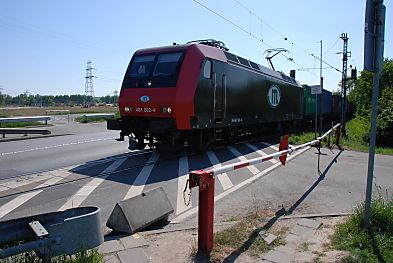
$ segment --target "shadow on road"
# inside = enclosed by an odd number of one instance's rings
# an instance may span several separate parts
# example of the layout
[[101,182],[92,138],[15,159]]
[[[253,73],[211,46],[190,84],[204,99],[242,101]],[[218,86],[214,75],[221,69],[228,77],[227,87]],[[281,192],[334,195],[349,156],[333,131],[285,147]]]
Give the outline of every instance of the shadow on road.
[[[92,177],[102,177],[106,176],[105,180],[113,181],[124,184],[137,186],[142,184],[136,178],[141,175],[148,179],[142,185],[154,184],[160,182],[169,181],[179,177],[179,173],[180,159],[186,156],[187,158],[189,172],[195,170],[204,170],[213,166],[208,157],[207,152],[198,153],[198,154],[185,155],[185,153],[173,153],[163,152],[161,153],[148,150],[130,153],[126,153],[92,161],[78,166],[70,170],[74,173]],[[209,150],[213,152],[221,164],[229,162],[233,162],[237,161],[237,157],[225,146]],[[254,153],[254,150],[241,143],[233,146],[244,155]],[[258,149],[264,151],[268,146],[258,142],[251,143]],[[115,167],[113,166],[115,162],[120,162],[120,165]],[[277,142],[270,140],[269,142],[273,144]],[[157,158],[151,158],[154,154]]]
[[320,175],[319,177],[301,197],[287,210],[282,208],[276,212],[274,217],[272,218],[263,226],[254,230],[247,240],[245,241],[243,245],[226,257],[223,262],[233,262],[244,252],[248,250],[255,241],[261,231],[267,231],[276,223],[278,219],[284,215],[288,215],[294,212],[295,210],[307,197],[319,184],[319,183],[325,179],[328,172],[334,163],[337,163],[337,159],[341,154],[343,150],[340,151],[334,158]]

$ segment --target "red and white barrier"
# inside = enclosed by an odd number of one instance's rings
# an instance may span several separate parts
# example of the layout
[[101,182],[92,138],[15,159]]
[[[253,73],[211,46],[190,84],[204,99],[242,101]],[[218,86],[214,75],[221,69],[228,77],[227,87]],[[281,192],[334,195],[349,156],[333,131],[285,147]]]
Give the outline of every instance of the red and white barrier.
[[274,159],[279,159],[282,164],[285,165],[287,155],[312,145],[319,144],[327,136],[329,136],[329,146],[330,144],[330,135],[332,131],[336,130],[336,145],[339,146],[340,131],[339,128],[340,124],[337,124],[324,134],[313,141],[293,147],[289,147],[288,142],[288,135],[285,135],[280,143],[279,150],[278,152],[262,157],[223,166],[209,170],[201,170],[190,172],[189,177],[189,190],[197,186],[199,187],[199,197],[198,220],[198,250],[203,252],[209,254],[213,248],[214,198],[214,193],[215,175],[217,175],[228,172]]
[[312,141],[304,144],[293,147],[288,147],[288,138],[287,134],[280,143],[279,152],[275,153],[262,157],[255,158],[247,161],[239,162],[233,164],[229,164],[224,166],[218,167],[208,171],[213,173],[213,175],[217,175],[235,170],[260,163],[268,161],[272,159],[280,159],[281,163],[285,165],[286,156],[293,153],[293,152],[319,143],[333,131],[337,129],[341,124],[337,124],[323,135]]

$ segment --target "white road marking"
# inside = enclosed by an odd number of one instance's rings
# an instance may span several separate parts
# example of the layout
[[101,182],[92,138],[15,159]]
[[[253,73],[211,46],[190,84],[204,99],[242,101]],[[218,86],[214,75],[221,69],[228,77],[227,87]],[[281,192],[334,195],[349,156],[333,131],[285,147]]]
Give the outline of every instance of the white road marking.
[[[239,160],[244,161],[248,161],[239,151],[232,146],[228,146],[228,148]],[[258,169],[253,165],[250,166],[247,166],[248,170],[254,175],[258,174],[261,171]]]
[[[178,181],[178,190],[177,199],[176,214],[179,214],[191,208],[192,204],[191,199],[188,207],[186,206],[183,195],[184,188],[185,188],[189,173],[188,159],[185,155],[185,157],[181,157],[179,160]],[[189,189],[187,189],[186,196],[187,199],[188,197],[188,193]]]
[[[215,196],[214,201],[215,202],[221,199],[239,189],[250,184],[280,166],[281,166],[281,162],[277,162],[277,163],[264,170],[260,173],[242,182],[230,189],[219,194],[219,195]],[[196,213],[198,212],[198,206],[196,206],[187,211],[171,220],[171,223],[179,223],[184,220]],[[297,156],[310,149],[312,147],[307,147],[295,153],[288,157],[287,162],[291,160]]]
[[[222,186],[224,191],[229,188],[233,187],[233,185],[226,173],[224,173],[217,176],[216,176],[219,180]],[[218,168],[222,166],[220,162],[216,156],[212,151],[208,151],[207,154],[210,161],[213,166],[213,168]]]
[[279,148],[267,142],[263,142],[261,143],[271,148],[276,151],[279,151]]
[[73,145],[95,142],[102,141],[111,140],[115,139],[112,137],[110,138],[106,138],[89,140],[74,142],[61,144],[49,146],[33,148],[31,149],[20,150],[18,151],[1,153],[0,156],[10,155],[14,154],[23,153],[41,150],[45,150],[55,148]]
[[72,170],[74,171],[78,171],[89,168],[96,165],[105,163],[119,159],[127,157],[129,157],[146,154],[151,152],[152,151],[148,148],[144,150],[136,150],[128,151],[127,153],[123,153],[119,156],[115,157],[110,157],[103,159],[92,161],[87,162],[83,164],[78,165],[77,167]]
[[143,167],[143,168],[135,180],[132,185],[123,199],[124,200],[138,195],[141,194],[149,177],[154,166],[159,157],[159,154],[155,153],[153,153],[147,162],[152,164]]
[[[257,153],[262,156],[267,156],[266,152],[265,154],[264,152],[253,145],[249,143],[245,143],[245,145],[253,150]],[[272,160],[268,160],[274,164],[278,162],[278,161],[274,159],[270,159]]]
[[68,176],[72,174],[68,172],[68,174],[64,173],[63,172],[62,176],[57,176],[50,179],[41,184],[34,188],[34,189],[38,189],[40,190],[25,193],[18,196],[6,203],[0,207],[0,218],[4,217],[6,215],[11,212],[15,209],[31,199],[40,193],[44,191],[44,189],[39,188],[51,186],[66,178]]
[[90,181],[80,189],[70,198],[67,201],[63,206],[58,209],[58,211],[62,211],[70,208],[79,207],[86,198],[103,182],[112,174],[110,173],[114,171],[118,168],[128,159],[126,158],[120,158],[115,161],[110,165],[103,171],[99,174],[108,174],[106,175],[101,177],[97,177],[95,178]]
[[68,171],[73,169],[76,166],[69,166],[71,167],[67,167],[57,170],[55,170],[43,172],[29,176],[21,176],[14,179],[0,184],[0,193],[7,190],[13,189],[24,186],[34,183],[49,179],[55,177],[59,177],[68,176]]

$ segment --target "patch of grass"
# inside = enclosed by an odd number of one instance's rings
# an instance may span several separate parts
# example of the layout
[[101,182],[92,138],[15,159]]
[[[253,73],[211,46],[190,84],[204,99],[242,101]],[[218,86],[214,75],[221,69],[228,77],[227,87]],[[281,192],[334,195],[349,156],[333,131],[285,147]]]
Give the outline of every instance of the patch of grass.
[[308,242],[303,242],[303,244],[302,242],[298,248],[298,251],[303,252],[309,251],[309,248],[311,244]]
[[265,219],[254,214],[245,218],[244,218],[234,225],[222,231],[215,233],[214,238],[214,247],[211,253],[211,262],[222,262],[222,260],[234,252],[241,253],[246,251],[250,256],[259,257],[264,253],[276,246],[284,244],[284,239],[280,236],[271,244],[267,245],[263,238],[258,234],[265,222]]
[[[80,252],[76,254],[69,256],[60,256],[52,258],[51,262],[54,263],[100,263],[104,262],[104,256],[95,249],[87,251],[83,252]],[[40,263],[41,261],[34,252],[26,252],[26,253],[14,256],[4,259],[0,260],[0,263]]]
[[378,197],[372,201],[372,209],[371,226],[369,230],[365,229],[363,224],[364,204],[360,205],[356,210],[354,214],[347,219],[343,224],[338,225],[332,239],[333,246],[337,249],[342,250],[347,250],[351,252],[351,257],[347,257],[344,262],[393,262],[393,201]]
[[[362,119],[358,118],[354,118],[346,124],[347,137],[340,137],[340,144],[345,148],[360,151],[367,152],[369,151],[369,147],[368,143],[364,143],[369,141],[369,123]],[[314,132],[303,132],[305,133],[293,134],[289,135],[289,143],[296,145],[302,144],[314,140]],[[393,148],[376,147],[375,152],[379,154],[393,155]],[[327,138],[322,142],[322,146],[327,146]],[[335,142],[334,132],[331,138],[331,143]]]
[[37,126],[41,126],[45,125],[44,123],[36,121],[32,122],[10,122],[2,123],[0,124],[0,128],[17,128],[26,127]]
[[[41,116],[46,115],[46,110],[69,110],[70,114],[75,114],[98,113],[112,113],[118,111],[118,107],[108,106],[98,106],[94,107],[86,108],[79,106],[72,107],[66,106],[53,106],[49,107],[32,107],[4,108],[0,108],[0,116],[8,117],[15,116]],[[67,115],[67,112],[60,113],[62,112],[51,112],[47,115],[63,115],[61,114]]]
[[293,144],[298,145],[296,144],[301,144],[312,141],[315,139],[314,134],[314,132],[302,132],[304,133],[295,134],[291,134],[289,137],[289,144]]
[[225,221],[228,222],[234,222],[238,220],[236,216],[231,216]]

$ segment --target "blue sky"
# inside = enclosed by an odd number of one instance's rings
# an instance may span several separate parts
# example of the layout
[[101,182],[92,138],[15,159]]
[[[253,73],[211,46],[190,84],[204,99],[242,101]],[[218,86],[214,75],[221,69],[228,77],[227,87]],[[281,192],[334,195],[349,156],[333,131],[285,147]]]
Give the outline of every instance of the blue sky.
[[[299,0],[264,1],[258,0],[197,0],[202,4],[239,26],[241,29],[209,11],[193,0],[139,1],[70,0],[66,1],[40,0],[5,0],[0,2],[0,87],[2,92],[15,96],[28,89],[31,94],[84,94],[86,61],[91,60],[95,69],[94,90],[96,96],[108,95],[119,89],[125,70],[134,51],[140,48],[167,45],[174,42],[181,43],[197,39],[213,38],[224,42],[231,52],[267,66],[264,53],[268,47],[285,48],[290,51],[286,56],[293,59],[293,63],[280,54],[272,60],[276,69],[288,74],[290,69],[309,68],[319,67],[319,61],[313,58],[310,54],[320,55],[319,40],[323,40],[323,59],[336,68],[342,70],[342,55],[335,53],[342,51],[341,33],[348,33],[349,41],[349,49],[353,54],[347,63],[362,71],[363,65],[364,9],[366,1],[344,0]],[[392,1],[384,1],[387,8],[385,32],[385,57],[393,58],[392,40]],[[342,74],[333,69],[323,69],[323,75],[325,80],[324,87],[330,90],[336,90]],[[297,79],[303,84],[319,84],[319,69],[297,71]]]

